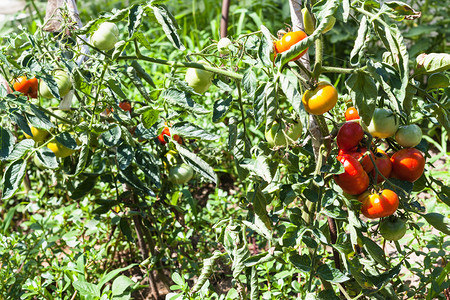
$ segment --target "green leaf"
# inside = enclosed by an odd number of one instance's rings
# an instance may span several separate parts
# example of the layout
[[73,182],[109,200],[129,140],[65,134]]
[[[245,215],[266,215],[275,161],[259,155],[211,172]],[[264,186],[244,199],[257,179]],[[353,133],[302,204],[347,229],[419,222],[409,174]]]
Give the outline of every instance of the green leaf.
[[254,73],[252,69],[248,69],[244,74],[242,81],[242,84],[249,97],[253,97],[258,85],[257,80],[256,74]]
[[59,164],[54,153],[49,148],[45,147],[43,147],[38,150],[35,154],[38,160],[46,167],[50,169],[57,169],[59,166]]
[[254,115],[253,113],[256,123],[256,127],[258,128],[264,123],[265,119],[265,89],[268,84],[269,86],[269,83],[265,84],[261,84],[256,91],[253,98],[253,107]]
[[350,64],[353,66],[359,66],[362,58],[363,58],[366,48],[367,42],[369,38],[369,30],[368,32],[369,27],[369,23],[366,16],[361,17],[360,25],[358,31],[357,37],[350,55]]
[[191,152],[187,149],[177,143],[175,143],[176,148],[184,162],[189,165],[193,168],[195,172],[197,172],[206,179],[217,185],[217,177],[212,167],[202,159],[195,154]]
[[147,106],[136,112],[138,113],[142,113],[141,118],[142,123],[144,126],[144,127],[148,129],[152,127],[159,119],[159,110],[155,109],[152,108]]
[[23,178],[25,174],[27,162],[23,159],[18,159],[9,165],[6,169],[2,179],[1,185],[3,186],[2,191],[2,199],[3,201],[11,198],[17,191],[21,187]]
[[98,284],[98,287],[101,288],[105,284],[111,280],[119,274],[137,265],[138,264],[131,264],[125,267],[113,270],[106,274],[107,275],[102,276]]
[[117,145],[121,137],[121,130],[120,126],[116,125],[101,134],[101,139],[106,146],[109,147],[113,147]]
[[77,200],[81,198],[90,192],[95,186],[97,182],[97,176],[88,176],[87,178],[76,187],[71,196],[72,199]]
[[316,273],[324,280],[334,283],[341,283],[350,280],[350,278],[348,277],[339,270],[330,266],[326,264],[322,264],[317,268]]
[[233,104],[233,100],[232,96],[230,96],[225,99],[226,100],[220,99],[214,102],[213,111],[212,121],[215,123],[222,122],[226,115],[230,110]]
[[427,74],[441,72],[448,70],[450,67],[450,54],[446,53],[435,53],[425,54],[425,53],[418,56],[416,60],[417,65],[416,66],[415,75],[423,74]]
[[88,297],[100,297],[100,291],[98,287],[95,284],[79,280],[77,281],[72,282],[73,287],[79,292],[81,296]]
[[167,102],[168,104],[176,106],[184,109],[194,114],[207,114],[211,112],[206,109],[201,105],[192,100],[192,99],[188,93],[184,92],[171,88],[169,88],[163,92],[163,97]]
[[137,89],[139,92],[147,102],[152,102],[152,100],[143,84],[141,79],[136,71],[133,67],[128,67],[126,71],[126,73],[131,80],[131,81]]
[[405,19],[409,20],[413,20],[418,18],[421,16],[421,12],[419,12],[415,11],[412,7],[405,3],[400,1],[388,1],[390,2],[385,2],[382,7],[381,10],[386,12],[388,16],[397,21],[401,21]]
[[112,295],[117,296],[115,295],[119,296],[122,295],[125,291],[126,289],[135,284],[136,283],[126,276],[122,275],[121,275],[114,280],[111,287]]
[[435,228],[444,233],[448,235],[450,235],[450,219],[441,214],[432,212],[434,213],[428,213],[422,216],[427,220],[427,222]]
[[119,169],[124,170],[130,165],[134,158],[134,154],[133,147],[130,147],[132,146],[125,144],[121,144],[117,149],[116,157]]
[[350,75],[345,82],[345,84],[356,107],[362,119],[366,124],[370,124],[371,119],[374,111],[377,97],[377,89],[376,85],[374,81],[368,74],[362,72],[358,72]]
[[107,80],[108,86],[114,93],[124,100],[127,100],[127,97],[122,90],[120,86],[120,84],[116,79],[112,78],[111,78]]
[[171,277],[175,284],[179,285],[180,286],[184,286],[185,282],[184,278],[180,276],[181,275],[176,272],[174,273],[173,273]]
[[138,149],[135,153],[135,159],[136,163],[141,170],[143,171],[145,176],[150,179],[150,181],[157,187],[155,188],[160,188],[161,183],[160,182],[160,170],[157,162],[153,155],[149,152]]
[[[7,158],[8,161],[14,161],[20,158],[23,158],[26,153],[31,149],[34,148],[35,143],[34,140],[30,139],[24,139],[14,146],[14,148]],[[0,126],[0,130],[1,132],[1,128]]]
[[78,148],[78,145],[76,141],[69,132],[63,132],[61,133],[55,137],[56,141],[63,145],[64,146],[70,149],[75,150]]
[[[3,128],[4,127],[0,127],[0,160],[3,161],[7,159],[13,151],[14,147],[14,143],[15,139],[13,134],[8,130]],[[21,147],[25,151],[27,150]]]
[[309,117],[308,113],[304,109],[302,101],[302,96],[299,92],[297,87],[297,83],[293,82],[289,77],[284,75],[285,74],[280,74],[280,86],[282,90],[285,95],[287,100],[291,105],[294,111],[299,117],[301,124],[308,124]]
[[80,153],[77,163],[76,170],[73,176],[77,176],[82,172],[83,172],[85,168],[88,161],[89,155],[90,153],[89,148],[90,148],[89,144],[85,143],[81,146]]
[[261,30],[263,33],[263,35],[260,41],[258,49],[258,56],[260,60],[265,67],[272,67],[273,65],[274,51],[274,41],[271,36],[269,30],[263,25],[261,25]]
[[124,170],[119,170],[119,174],[118,174],[117,178],[121,183],[125,183],[129,185],[133,188],[137,190],[141,191],[154,198],[155,194],[152,190],[148,188],[147,184],[146,184],[139,179],[139,178],[135,173],[134,169],[131,166]]
[[132,39],[134,35],[138,30],[141,24],[142,20],[142,16],[144,15],[144,11],[141,5],[134,5],[130,7],[128,17],[128,39]]
[[125,236],[129,242],[134,243],[134,240],[128,218],[121,217],[120,220],[119,226],[121,230],[121,231]]
[[184,51],[185,47],[182,43],[180,38],[177,33],[177,28],[178,26],[175,20],[166,7],[162,5],[152,6],[153,12],[158,22],[161,26],[167,37],[178,50]]
[[203,266],[200,274],[195,284],[192,288],[191,290],[191,294],[195,293],[200,290],[207,280],[212,273],[217,259],[224,255],[224,254],[219,251],[216,250],[211,257],[208,258],[203,260]]
[[176,134],[180,135],[184,138],[193,138],[200,139],[206,141],[215,141],[219,139],[220,138],[218,135],[212,134],[208,132],[202,128],[194,124],[192,124],[186,121],[174,123],[170,130],[172,136]]
[[252,196],[248,198],[252,200],[251,201],[255,214],[255,223],[258,227],[262,228],[265,233],[266,238],[270,240],[271,238],[271,233],[270,231],[272,227],[272,223],[268,215],[266,205],[267,205],[265,197],[260,188],[256,187]]
[[311,269],[311,260],[308,255],[305,254],[301,255],[295,252],[291,252],[289,255],[289,260],[291,264],[301,271],[307,273],[309,273]]
[[156,86],[154,83],[152,78],[151,77],[138,62],[134,60],[131,64],[131,65],[135,70],[138,76],[149,84],[154,88],[156,88]]
[[363,236],[362,238],[363,240],[364,248],[376,262],[387,268],[389,265],[386,260],[384,251],[383,250],[380,246],[369,238]]

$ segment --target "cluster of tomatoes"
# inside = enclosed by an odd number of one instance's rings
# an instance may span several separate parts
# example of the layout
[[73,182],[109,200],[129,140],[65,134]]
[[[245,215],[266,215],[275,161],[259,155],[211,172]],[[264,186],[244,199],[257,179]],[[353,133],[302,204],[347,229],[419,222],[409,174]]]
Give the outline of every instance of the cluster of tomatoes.
[[[339,151],[337,158],[343,165],[345,172],[334,176],[335,181],[345,193],[352,195],[359,195],[358,200],[362,203],[361,212],[368,218],[372,219],[390,216],[397,210],[399,203],[398,195],[393,191],[385,188],[378,193],[371,193],[368,186],[379,184],[389,178],[395,178],[406,181],[413,182],[422,176],[425,164],[425,159],[420,151],[411,147],[404,148],[396,152],[390,157],[382,150],[378,148],[372,151],[364,146],[364,140],[365,134],[363,128],[360,123],[357,111],[353,108],[349,108],[346,113],[346,121],[339,129],[336,140]],[[394,131],[386,137],[392,136],[396,131]],[[373,118],[370,125],[375,121]]]

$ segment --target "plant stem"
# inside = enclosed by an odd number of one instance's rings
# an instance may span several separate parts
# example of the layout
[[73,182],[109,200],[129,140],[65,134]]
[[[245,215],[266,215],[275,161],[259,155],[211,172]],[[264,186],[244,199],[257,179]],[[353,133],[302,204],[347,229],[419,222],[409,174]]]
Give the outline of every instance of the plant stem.
[[323,38],[321,35],[315,42],[315,52],[316,50],[315,57],[315,62],[314,69],[312,73],[312,77],[317,80],[321,72],[323,59]]

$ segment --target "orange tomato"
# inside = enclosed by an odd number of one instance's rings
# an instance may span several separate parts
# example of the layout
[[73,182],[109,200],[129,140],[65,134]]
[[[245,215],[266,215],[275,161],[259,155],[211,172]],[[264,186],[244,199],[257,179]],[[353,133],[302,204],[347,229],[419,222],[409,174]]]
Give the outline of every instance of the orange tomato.
[[346,122],[347,121],[360,119],[358,112],[355,107],[350,107],[346,110],[345,115]]
[[[290,49],[292,45],[293,45],[307,37],[306,33],[300,30],[298,31],[289,32],[283,35],[283,37],[279,40],[275,42],[275,49],[277,53],[282,53]],[[305,54],[308,49],[308,48],[303,51],[296,57],[291,60],[292,61],[299,59],[299,58]]]
[[361,211],[365,217],[372,219],[386,217],[393,214],[397,210],[399,203],[399,199],[396,193],[387,189],[383,189],[380,194],[377,193],[371,194],[368,192],[364,193],[357,198],[362,204]]
[[327,112],[333,108],[337,104],[338,94],[336,88],[328,82],[319,82],[317,86],[314,90],[307,90],[303,95],[302,100],[305,110],[309,113],[315,115],[321,115]]
[[[163,146],[164,144],[165,146],[166,142],[164,138],[164,135],[171,136],[169,128],[166,126],[158,137],[158,139]],[[182,144],[182,139],[178,135],[174,135],[173,138],[176,141],[180,144]]]
[[31,98],[37,98],[38,84],[38,79],[34,77],[29,79],[28,80],[26,76],[20,76],[13,81],[13,86],[14,90],[22,93],[26,96],[30,97]]
[[391,176],[398,179],[413,182],[420,178],[424,171],[425,163],[425,159],[419,150],[412,148],[405,148],[393,154],[391,158],[392,166],[392,172]]
[[131,112],[131,103],[128,101],[123,101],[121,102],[120,102],[119,106],[122,110]]

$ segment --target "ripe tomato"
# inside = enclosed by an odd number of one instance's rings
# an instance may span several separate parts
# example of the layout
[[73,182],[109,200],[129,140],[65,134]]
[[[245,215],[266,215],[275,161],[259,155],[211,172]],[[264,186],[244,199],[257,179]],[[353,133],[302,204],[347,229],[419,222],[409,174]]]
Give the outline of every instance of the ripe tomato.
[[230,51],[229,47],[232,43],[230,39],[225,37],[220,39],[217,45],[218,52],[222,55],[227,55],[231,52]]
[[[164,144],[165,146],[166,142],[164,138],[164,135],[169,136],[171,136],[169,128],[166,126],[158,137],[158,139],[163,146]],[[174,135],[173,138],[176,141],[180,144],[182,144],[182,139],[178,135]]]
[[346,110],[345,115],[346,122],[347,121],[360,119],[358,112],[355,107],[350,107]]
[[[292,45],[293,45],[307,37],[306,33],[300,30],[298,31],[289,32],[285,34],[284,34],[282,38],[279,40],[275,42],[275,48],[277,53],[282,53],[290,49]],[[296,57],[291,60],[292,61],[299,59],[302,56],[307,52],[308,48],[303,51]]]
[[397,143],[403,147],[414,147],[419,144],[422,138],[422,132],[419,126],[412,124],[413,125],[400,126],[395,135],[395,139]]
[[[212,83],[213,73],[202,69],[190,68],[188,68],[185,75],[185,80],[188,84],[189,86],[193,88],[196,93],[202,94],[208,90]],[[205,65],[208,65],[208,63],[204,61],[198,61],[197,63]]]
[[316,115],[321,115],[330,110],[336,105],[338,97],[338,93],[334,86],[329,83],[325,82],[320,82],[314,90],[308,90],[304,93],[302,98],[302,102],[306,111],[311,114]]
[[425,159],[419,150],[412,148],[405,148],[393,154],[391,158],[392,166],[392,172],[391,176],[398,179],[413,182],[420,178],[423,173],[425,165]]
[[344,165],[345,172],[334,176],[335,181],[342,189],[346,193],[353,195],[358,195],[364,192],[368,188],[369,184],[369,178],[367,174],[364,170],[360,163],[352,156],[347,154],[338,155],[337,159]]
[[284,123],[279,123],[276,121],[273,123],[271,128],[265,132],[265,136],[268,143],[271,147],[282,146],[287,146],[293,142],[299,139],[302,133],[303,126],[300,122],[296,120],[289,119]]
[[377,193],[371,194],[367,192],[358,197],[358,201],[362,202],[361,212],[368,218],[373,219],[377,218],[386,217],[393,214],[397,210],[399,203],[399,199],[396,193],[388,189],[384,189],[380,194]]
[[405,221],[399,218],[393,217],[389,217],[381,222],[379,228],[381,236],[382,235],[384,239],[391,241],[396,241],[401,239],[405,234],[407,230],[406,223]]
[[[58,69],[53,72],[53,79],[56,81],[59,92],[59,95],[62,97],[66,96],[72,87],[72,83],[69,75],[66,71],[59,69]],[[39,92],[42,97],[50,99],[54,97],[53,96],[50,91],[46,83],[42,80],[41,80],[39,84]]]
[[119,32],[118,28],[115,23],[107,22],[103,22],[99,27],[93,34],[91,37],[91,44],[100,50],[105,51],[111,50],[117,42],[119,37]]
[[44,141],[45,139],[49,134],[50,133],[46,130],[30,126],[30,131],[31,129],[32,136],[31,136],[24,132],[24,136],[28,139],[32,139],[36,142],[38,143]]
[[75,150],[68,148],[58,142],[54,141],[56,142],[49,142],[47,145],[47,146],[50,150],[54,152],[55,156],[58,157],[64,158],[71,155],[75,152]]
[[171,167],[169,170],[169,181],[176,184],[184,184],[186,183],[192,178],[193,174],[193,168],[188,165],[184,163]]
[[390,109],[376,108],[373,114],[371,122],[368,127],[368,130],[373,137],[383,138],[387,138],[395,134],[399,126],[397,121],[397,117],[395,115]]
[[[389,178],[392,170],[392,164],[388,155],[382,150],[378,148],[377,147],[377,151],[374,156],[375,158],[375,166],[376,164],[378,170],[384,177]],[[375,169],[371,172],[371,177],[374,178],[374,179],[377,184],[383,182],[385,179],[377,173]]]
[[14,90],[22,93],[26,96],[30,97],[31,98],[37,98],[38,84],[38,79],[33,77],[34,78],[27,79],[27,77],[25,76],[20,76],[13,81],[13,86]]
[[364,136],[364,131],[359,123],[350,121],[343,124],[338,132],[336,141],[339,148],[345,150],[349,150],[357,146]]
[[122,110],[131,112],[131,103],[128,101],[123,101],[119,103],[119,106]]
[[[348,154],[355,158],[362,166],[365,172],[368,174],[374,169],[374,166],[371,159],[370,160],[369,154],[366,154],[367,150],[367,148],[363,147],[358,147],[358,148],[347,150],[340,149],[339,151],[339,155]],[[372,151],[369,152],[373,155]]]

